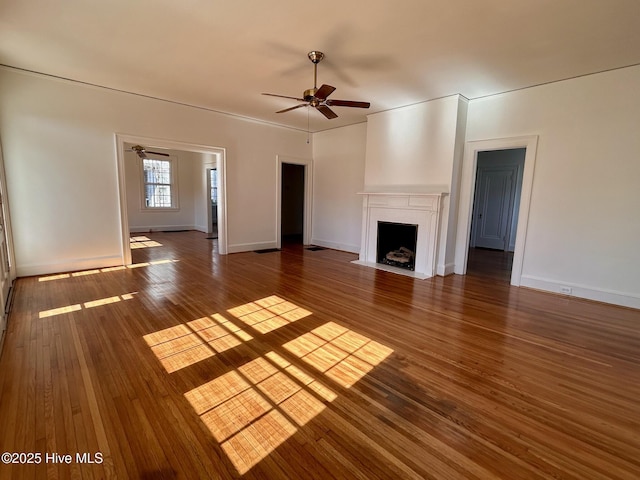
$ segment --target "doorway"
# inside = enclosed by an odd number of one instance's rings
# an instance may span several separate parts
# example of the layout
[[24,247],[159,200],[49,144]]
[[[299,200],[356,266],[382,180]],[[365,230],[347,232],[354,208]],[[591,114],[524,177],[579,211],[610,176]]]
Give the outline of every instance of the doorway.
[[510,281],[518,218],[518,210],[522,188],[522,180],[526,150],[525,148],[482,151],[477,153],[477,166],[467,269],[468,273],[490,277],[496,280]]
[[276,160],[276,248],[281,248],[283,243],[292,242],[305,245],[311,244],[311,214],[313,174],[312,160],[277,155]]
[[280,233],[282,243],[291,244],[302,244],[304,231],[304,210],[305,170],[305,166],[298,164],[283,163],[281,177],[281,229]]
[[522,181],[526,149],[520,148],[478,152],[476,181],[470,241],[470,247],[476,247],[513,252],[515,245],[516,229],[518,221],[518,210],[522,188]]
[[[118,165],[118,182],[120,201],[120,211],[122,250],[123,264],[128,265],[132,263],[129,226],[129,219],[127,197],[127,187],[125,157],[126,144],[138,144],[153,148],[201,154],[202,158],[211,158],[210,164],[214,164],[217,171],[217,226],[218,236],[217,245],[219,254],[227,254],[228,249],[227,240],[226,187],[226,152],[224,148],[205,145],[192,144],[160,139],[122,134],[115,134]],[[209,196],[209,191],[202,193],[202,201]],[[211,201],[207,198],[207,202]]]
[[[467,274],[470,247],[475,245],[473,241],[477,240],[477,229],[482,227],[474,219],[474,214],[481,212],[483,208],[475,209],[475,203],[479,160],[486,156],[481,152],[495,152],[507,150],[525,151],[521,174],[519,203],[512,197],[515,193],[513,181],[508,183],[508,176],[501,174],[492,180],[495,184],[501,177],[507,191],[510,187],[510,202],[514,204],[511,212],[496,214],[493,209],[491,222],[495,225],[507,224],[506,229],[501,225],[499,232],[505,231],[503,235],[496,232],[495,237],[506,236],[504,242],[496,245],[503,248],[497,252],[508,252],[513,251],[511,263],[510,285],[520,286],[524,259],[526,235],[527,230],[538,138],[537,136],[529,136],[501,139],[471,141],[466,143],[462,168],[462,175],[460,187],[460,202],[457,231],[454,274]],[[493,202],[501,206],[506,202]],[[483,194],[491,196],[492,192]],[[502,187],[494,190],[501,191]]]

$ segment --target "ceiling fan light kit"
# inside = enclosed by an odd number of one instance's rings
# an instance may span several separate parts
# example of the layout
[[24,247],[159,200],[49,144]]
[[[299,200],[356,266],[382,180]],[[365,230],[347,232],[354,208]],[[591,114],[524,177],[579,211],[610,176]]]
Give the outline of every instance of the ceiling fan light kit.
[[299,108],[309,106],[314,108],[324,115],[328,120],[339,117],[329,106],[364,108],[370,108],[370,102],[365,102],[346,100],[328,99],[329,95],[337,89],[330,85],[324,84],[317,88],[317,65],[325,56],[323,52],[317,51],[312,51],[308,53],[308,57],[314,65],[314,87],[304,91],[302,98],[266,93],[262,93],[265,95],[296,100],[300,102],[305,102],[292,107],[277,111],[276,113],[284,113]]

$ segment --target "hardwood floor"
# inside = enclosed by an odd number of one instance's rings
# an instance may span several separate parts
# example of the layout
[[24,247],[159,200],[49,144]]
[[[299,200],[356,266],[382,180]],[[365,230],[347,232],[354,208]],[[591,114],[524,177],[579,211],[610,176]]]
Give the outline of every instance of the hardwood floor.
[[505,282],[510,283],[513,260],[513,252],[508,252],[497,250],[478,248],[470,248],[467,263],[467,275],[482,276],[491,281]]
[[41,453],[40,464],[0,464],[0,478],[281,479],[640,479],[640,311],[517,288],[473,274],[418,280],[352,264],[356,255],[330,250],[311,251],[293,244],[273,253],[214,254],[215,242],[196,232],[149,234],[150,241],[136,241],[133,266],[18,280],[5,346],[0,361],[0,452]]

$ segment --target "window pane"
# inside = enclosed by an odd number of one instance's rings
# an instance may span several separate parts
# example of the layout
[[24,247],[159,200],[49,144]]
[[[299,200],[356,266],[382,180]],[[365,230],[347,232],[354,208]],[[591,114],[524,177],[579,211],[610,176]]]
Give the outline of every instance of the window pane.
[[150,185],[146,185],[145,188],[145,204],[147,207],[151,207],[155,206],[153,203],[154,196],[154,192],[156,188],[156,186]]
[[161,160],[149,159],[144,159],[143,162],[145,177],[145,182],[152,183],[170,183],[170,162]]
[[171,207],[171,203],[170,186],[160,186],[156,188],[155,197],[156,206],[161,207]]
[[169,184],[170,182],[170,174],[167,172],[162,171],[158,171],[156,183],[160,183]]
[[171,207],[171,187],[164,185],[145,185],[145,205],[148,207]]

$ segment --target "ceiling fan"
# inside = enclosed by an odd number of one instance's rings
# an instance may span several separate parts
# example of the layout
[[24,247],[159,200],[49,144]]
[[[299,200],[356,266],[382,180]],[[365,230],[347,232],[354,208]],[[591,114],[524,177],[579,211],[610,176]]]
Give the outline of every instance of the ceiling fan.
[[162,152],[150,151],[148,150],[144,147],[140,145],[134,145],[134,146],[127,150],[133,152],[137,154],[140,158],[145,159],[143,158],[148,158],[148,154],[164,156],[170,156],[170,154]]
[[370,103],[357,101],[330,99],[326,98],[337,88],[324,84],[317,88],[317,65],[324,57],[324,53],[317,51],[312,51],[308,53],[308,57],[314,65],[314,87],[310,89],[305,90],[302,98],[266,93],[262,93],[265,95],[296,100],[300,102],[305,102],[292,107],[281,110],[275,113],[281,113],[307,106],[313,107],[321,113],[328,119],[338,118],[338,115],[328,107],[332,106],[347,107],[366,108],[370,108]]

